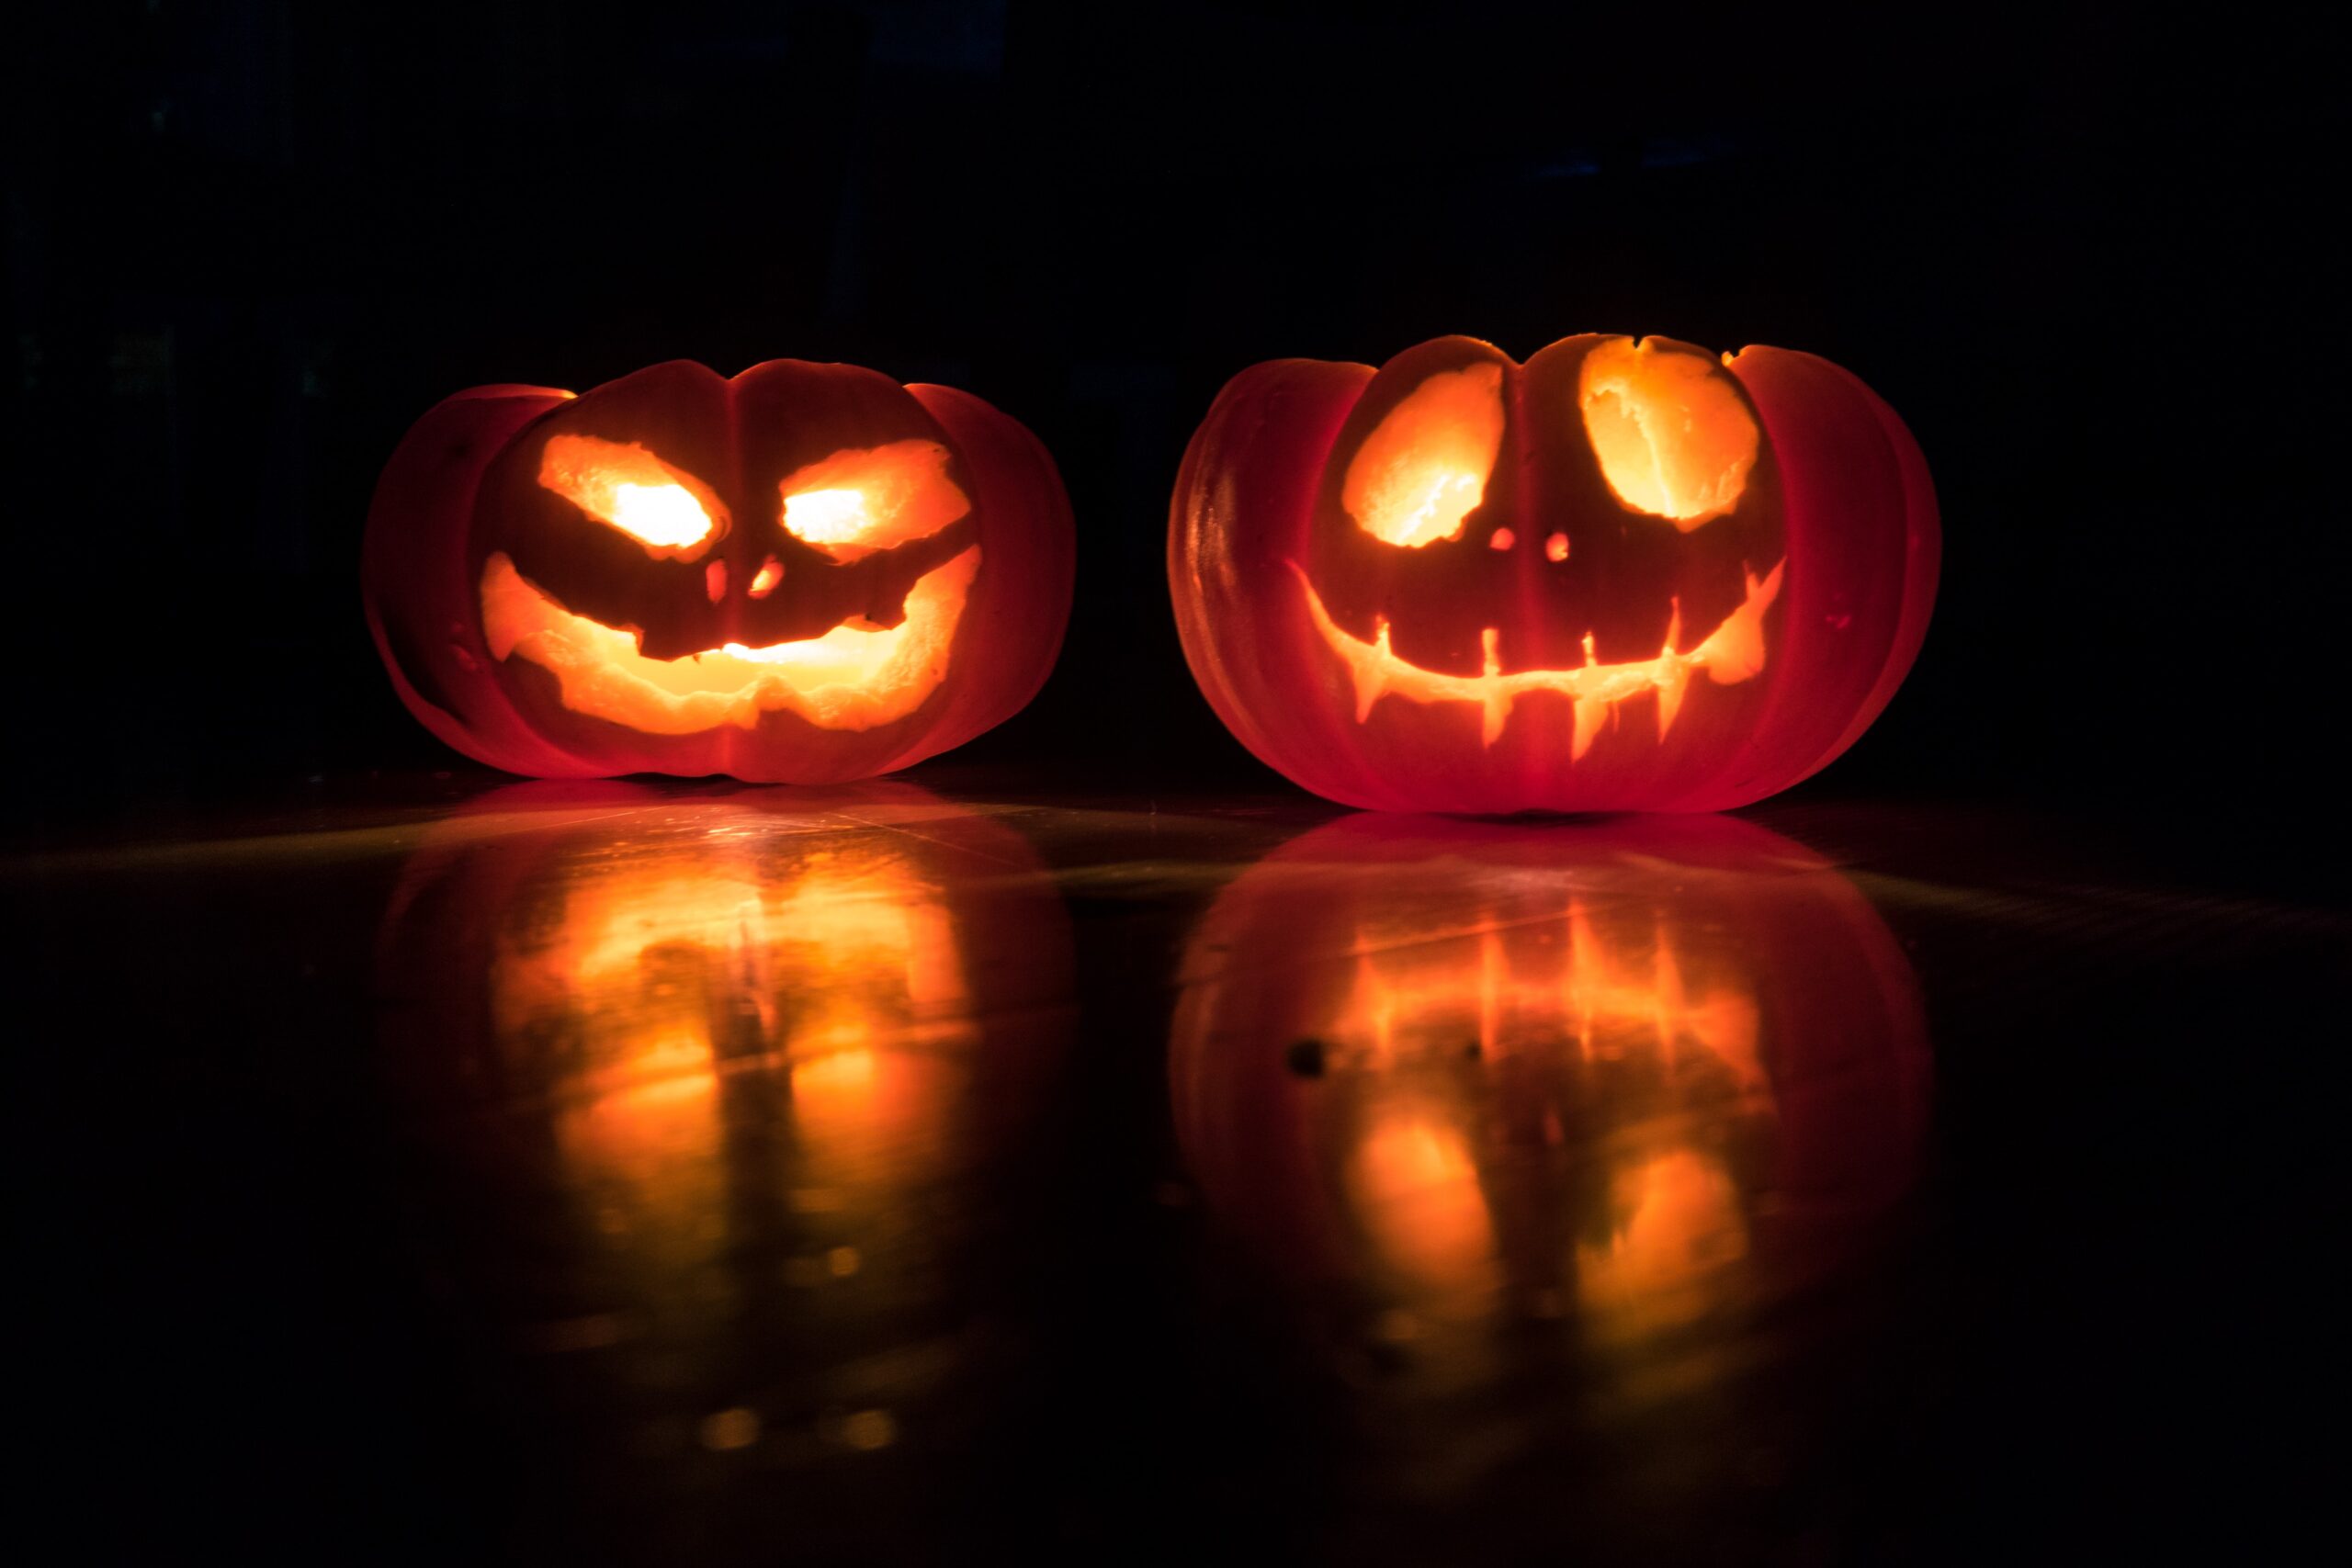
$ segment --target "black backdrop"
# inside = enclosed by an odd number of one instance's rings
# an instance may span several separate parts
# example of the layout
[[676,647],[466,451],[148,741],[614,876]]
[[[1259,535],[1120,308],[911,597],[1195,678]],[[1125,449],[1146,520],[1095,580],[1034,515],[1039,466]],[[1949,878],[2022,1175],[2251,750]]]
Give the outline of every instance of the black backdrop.
[[[1518,355],[1581,329],[1810,348],[1858,371],[1906,416],[1933,464],[1946,514],[1945,588],[1919,668],[1876,728],[1808,794],[1973,797],[2169,814],[2165,852],[2224,860],[2256,803],[2285,828],[2252,874],[2335,889],[2308,839],[2334,807],[2346,662],[2342,255],[2321,243],[2343,176],[2341,49],[2237,8],[2170,35],[2086,8],[1800,24],[1773,6],[1730,24],[1682,7],[977,3],[311,5],[153,1],[12,16],[5,38],[10,377],[5,536],[8,838],[232,801],[299,801],[401,771],[461,767],[399,709],[367,643],[355,576],[374,476],[411,420],[454,389],[500,379],[582,387],[679,355],[729,373],[771,355],[845,359],[971,389],[1032,425],[1060,461],[1081,528],[1079,602],[1062,666],[1033,708],[962,752],[1019,778],[1278,785],[1216,726],[1179,659],[1160,573],[1166,494],[1186,438],[1226,377],[1276,355],[1380,359],[1436,333],[1479,333]],[[14,1148],[32,1154],[17,1297],[49,1325],[19,1333],[17,1359],[70,1392],[17,1423],[60,1468],[69,1529],[193,1540],[341,1514],[437,1551],[530,1483],[496,1380],[456,1355],[399,1245],[410,1197],[390,1189],[364,964],[379,912],[357,861],[333,877],[96,878],[66,913],[22,906]],[[2340,1023],[2301,1017],[2303,945],[2238,978],[2170,905],[2110,900],[2112,930],[2063,931],[2057,953],[2108,954],[2077,987],[1979,988],[2043,927],[1985,938],[1946,918],[1941,1028],[1973,1045],[1939,1064],[1959,1324],[1993,1291],[2005,1307],[1929,1445],[1868,1456],[1863,1500],[1938,1498],[2030,1556],[2041,1479],[2096,1536],[2160,1537],[2188,1514],[2256,1527],[2200,1469],[2220,1450],[2319,1498],[2324,1444],[2273,1467],[2342,1381],[2288,1332],[2287,1285],[2336,1245],[2342,1100],[2310,1064],[2341,1059]],[[1041,1235],[1087,1235],[1039,1292],[1089,1274],[1061,1323],[1162,1269],[1162,1242],[1087,1219],[1120,1215],[1164,1089],[1151,1052],[1102,1050],[1055,1168],[1083,1173]],[[1267,1393],[1234,1422],[1173,1392],[1195,1369],[1148,1356],[1181,1306],[1102,1315],[1052,1375],[1074,1382],[1129,1343],[1138,1387],[1086,1388],[1157,1456],[1210,1441],[1276,1461],[1307,1419]],[[1136,972],[1131,926],[1101,920],[1091,985]],[[1106,1443],[1080,1487],[1116,1473],[1153,1498],[1158,1474]],[[2260,906],[2200,897],[2194,908],[2268,941]],[[2225,1386],[2262,1419],[2199,1420],[2198,1396]],[[72,944],[119,924],[120,952]]]
[[1102,760],[1113,778],[1273,783],[1225,736],[1189,683],[1169,619],[1160,564],[1167,491],[1192,425],[1235,370],[1278,355],[1378,360],[1442,332],[1484,335],[1519,356],[1577,330],[1657,332],[1725,349],[1758,341],[1815,350],[1856,370],[1905,414],[1934,466],[1948,529],[1944,596],[1917,671],[1874,732],[1812,790],[2165,802],[2306,796],[2332,723],[2346,535],[2334,495],[2340,265],[2319,250],[2344,95],[2322,88],[2327,40],[2245,22],[2166,36],[2093,10],[1856,23],[1581,6],[942,3],[575,5],[505,0],[387,7],[153,4],[60,7],[17,52],[9,186],[17,497],[8,517],[17,664],[17,816],[41,821],[382,770],[456,766],[396,705],[357,615],[356,547],[374,474],[411,419],[451,389],[496,379],[583,387],[674,355],[731,372],[773,355],[849,360],[975,390],[1033,426],[1061,463],[1081,528],[1079,602],[1060,670],[1033,709],[962,754],[984,761]]

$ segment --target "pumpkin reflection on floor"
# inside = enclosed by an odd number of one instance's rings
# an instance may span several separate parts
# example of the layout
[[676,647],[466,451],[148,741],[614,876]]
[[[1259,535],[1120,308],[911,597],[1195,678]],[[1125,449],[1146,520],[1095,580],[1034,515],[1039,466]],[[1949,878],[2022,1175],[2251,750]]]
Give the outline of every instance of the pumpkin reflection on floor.
[[1638,1401],[1704,1377],[1721,1332],[1860,1242],[1913,1177],[1925,1120],[1927,1064],[1921,1008],[1907,964],[1866,900],[1822,859],[1781,837],[1728,818],[1636,818],[1536,828],[1359,816],[1308,833],[1257,864],[1224,893],[1192,938],[1174,1027],[1170,1070],[1180,1145],[1215,1214],[1335,1318],[1338,1345],[1421,1392],[1477,1396],[1545,1366],[1582,1382],[1601,1371]]
[[559,1400],[620,1421],[619,1445],[639,1455],[756,1448],[769,1462],[888,1447],[959,1368],[990,1356],[981,1250],[1018,1219],[1002,1186],[1069,1026],[1069,936],[1060,902],[1024,841],[1010,829],[902,784],[678,798],[625,784],[515,785],[435,826],[407,866],[386,922],[379,962],[391,1071],[437,1111],[430,1152],[447,1179],[432,1242],[522,1348],[555,1359]]
[[880,1197],[933,1178],[944,1158],[971,1001],[952,924],[939,896],[897,853],[799,856],[786,877],[766,879],[751,844],[723,829],[685,859],[612,860],[574,869],[553,920],[500,932],[491,965],[492,1030],[502,1041],[528,1041],[552,1028],[569,1032],[567,1075],[582,1098],[557,1112],[557,1137],[578,1175],[621,1203],[656,1210],[677,1205],[676,1185],[723,1145],[717,1117],[721,1076],[763,1070],[778,1078],[792,1133],[799,1202],[825,1209],[843,1189],[863,1185]]

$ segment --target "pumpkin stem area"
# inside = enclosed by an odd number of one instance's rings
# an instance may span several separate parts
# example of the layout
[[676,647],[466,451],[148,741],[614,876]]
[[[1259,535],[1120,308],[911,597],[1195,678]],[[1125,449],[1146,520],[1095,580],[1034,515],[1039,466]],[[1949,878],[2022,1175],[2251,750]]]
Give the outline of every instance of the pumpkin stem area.
[[1582,361],[1579,397],[1586,432],[1607,483],[1621,502],[1633,510],[1668,520],[1686,532],[1736,507],[1756,457],[1760,435],[1754,417],[1726,375],[1707,358],[1619,338],[1597,345]]

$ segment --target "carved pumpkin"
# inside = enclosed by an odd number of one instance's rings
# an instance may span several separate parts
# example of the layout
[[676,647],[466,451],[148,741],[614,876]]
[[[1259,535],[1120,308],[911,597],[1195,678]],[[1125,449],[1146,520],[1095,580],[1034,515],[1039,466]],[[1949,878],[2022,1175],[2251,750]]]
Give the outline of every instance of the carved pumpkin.
[[1566,1319],[1585,1346],[1638,1345],[1724,1305],[1775,1296],[1842,1255],[1910,1184],[1922,1149],[1928,1076],[1924,1016],[1910,966],[1870,905],[1827,863],[1789,840],[1733,818],[1652,817],[1565,831],[1424,818],[1351,818],[1307,833],[1242,874],[1202,919],[1184,957],[1170,1065],[1180,1147],[1214,1213],[1366,1334],[1474,1361],[1499,1341],[1498,1324]]
[[1179,627],[1194,676],[1224,723],[1261,759],[1310,790],[1361,807],[1459,812],[1724,809],[1757,800],[1809,775],[1850,745],[1884,705],[1917,655],[1933,598],[1940,533],[1925,462],[1897,416],[1851,375],[1813,355],[1758,346],[1721,359],[1671,340],[1584,335],[1557,342],[1521,366],[1484,342],[1444,337],[1404,352],[1381,368],[1294,359],[1256,366],[1228,383],[1190,446],[1172,501],[1170,570]]
[[651,1432],[662,1453],[747,1446],[765,1428],[826,1446],[888,1447],[900,1423],[968,1380],[949,1371],[990,1360],[992,1342],[970,1319],[989,1271],[1020,1256],[1018,1213],[1004,1185],[1028,1179],[1025,1152],[1072,1023],[1069,932],[1058,895],[1016,831],[901,784],[685,799],[628,784],[532,783],[495,791],[434,826],[403,868],[379,939],[378,981],[387,1073],[434,1135],[419,1144],[435,1265],[467,1280],[469,1301],[503,1345],[600,1355],[548,1358],[564,1408],[617,1425],[604,1439],[634,1456]]
[[477,760],[526,775],[727,774],[761,782],[832,783],[886,773],[961,743],[1021,710],[1043,682],[1057,650],[1069,609],[1074,545],[1068,503],[1051,460],[1026,429],[977,399],[946,387],[899,385],[860,367],[777,360],[726,379],[690,361],[658,365],[581,395],[518,385],[480,388],[443,401],[411,430],[381,478],[368,521],[364,570],[368,622],[402,701],[436,736]]

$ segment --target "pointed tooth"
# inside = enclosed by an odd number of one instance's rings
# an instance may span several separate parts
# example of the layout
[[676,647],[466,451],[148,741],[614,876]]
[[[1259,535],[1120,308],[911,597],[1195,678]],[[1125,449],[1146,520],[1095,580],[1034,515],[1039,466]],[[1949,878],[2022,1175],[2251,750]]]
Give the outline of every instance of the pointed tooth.
[[1657,690],[1657,739],[1664,741],[1673,726],[1687,692],[1690,678],[1688,667],[1678,661],[1672,664],[1668,674],[1661,678]]
[[1482,746],[1491,748],[1500,738],[1507,725],[1512,709],[1515,695],[1502,686],[1498,649],[1499,628],[1488,627],[1482,632],[1482,673],[1486,679],[1482,712]]
[[1572,744],[1572,761],[1581,759],[1589,749],[1601,725],[1609,715],[1611,705],[1606,699],[1598,697],[1579,697],[1574,701],[1574,729]]
[[1377,623],[1374,649],[1371,655],[1354,657],[1349,660],[1356,696],[1356,721],[1360,724],[1366,722],[1374,706],[1385,692],[1387,684],[1385,672],[1389,657],[1389,631],[1385,619]]
[[1483,702],[1482,745],[1490,748],[1499,739],[1508,723],[1514,702],[1513,694],[1504,690],[1491,689]]

